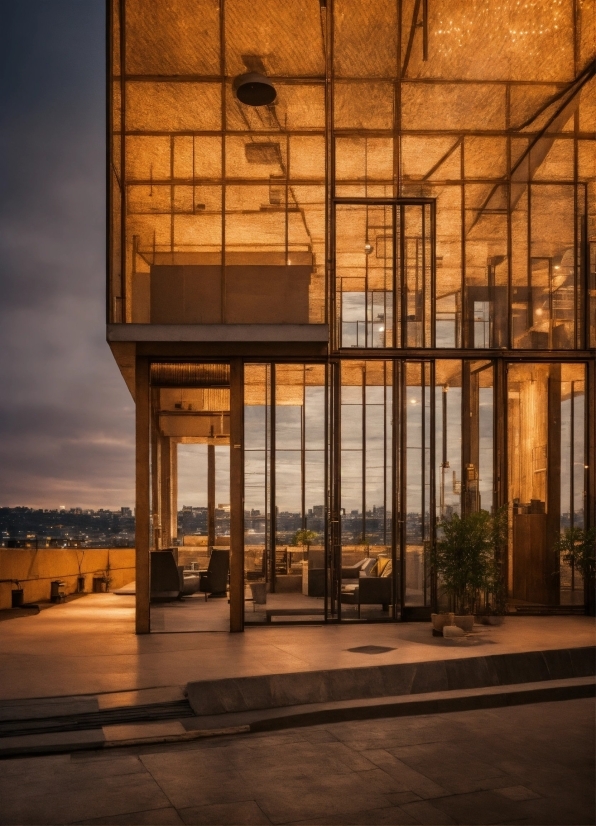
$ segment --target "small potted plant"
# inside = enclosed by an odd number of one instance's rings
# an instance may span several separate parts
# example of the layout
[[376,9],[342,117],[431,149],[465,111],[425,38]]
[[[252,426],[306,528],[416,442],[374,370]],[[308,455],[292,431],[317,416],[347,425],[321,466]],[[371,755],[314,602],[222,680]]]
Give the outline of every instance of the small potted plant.
[[[473,630],[474,616],[480,601],[480,594],[494,590],[495,572],[495,551],[493,517],[486,511],[481,510],[461,516],[454,514],[440,523],[440,537],[436,543],[431,555],[431,562],[437,575],[454,617],[452,622],[467,632]],[[450,621],[449,615],[433,614],[432,618],[434,631],[440,632]]]
[[84,551],[80,554],[75,550],[76,555],[78,571],[77,582],[77,593],[84,593],[85,589],[85,576],[82,572],[82,565],[84,558]]
[[584,586],[584,599],[585,613],[590,616],[595,616],[595,610],[596,536],[596,528],[586,529],[571,527],[563,531],[555,543],[554,547],[564,561],[575,568],[583,578]]

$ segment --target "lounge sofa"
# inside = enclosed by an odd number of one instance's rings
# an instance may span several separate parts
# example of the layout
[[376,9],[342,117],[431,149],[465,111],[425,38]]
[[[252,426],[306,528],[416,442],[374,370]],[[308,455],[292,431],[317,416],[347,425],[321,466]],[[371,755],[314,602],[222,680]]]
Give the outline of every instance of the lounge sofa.
[[[372,605],[381,604],[383,611],[388,611],[393,600],[392,573],[392,560],[380,556],[377,560],[372,560],[373,564],[363,565],[359,569],[357,582],[349,582],[354,577],[348,576],[348,583],[342,585],[340,599],[342,604],[357,606],[358,615],[360,619],[362,605]],[[367,558],[364,563],[371,562]]]

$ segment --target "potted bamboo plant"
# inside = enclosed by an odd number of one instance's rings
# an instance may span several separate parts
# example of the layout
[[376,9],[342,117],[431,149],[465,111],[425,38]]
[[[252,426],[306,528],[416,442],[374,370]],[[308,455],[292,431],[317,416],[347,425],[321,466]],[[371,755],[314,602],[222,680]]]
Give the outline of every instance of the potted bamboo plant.
[[500,512],[494,515],[482,510],[462,516],[455,514],[439,523],[439,536],[431,555],[432,566],[439,579],[440,589],[447,598],[450,614],[432,614],[434,632],[440,632],[446,624],[454,624],[466,631],[471,631],[474,623],[474,616],[487,602],[487,595],[495,593],[500,584],[500,568],[498,556],[502,516]]

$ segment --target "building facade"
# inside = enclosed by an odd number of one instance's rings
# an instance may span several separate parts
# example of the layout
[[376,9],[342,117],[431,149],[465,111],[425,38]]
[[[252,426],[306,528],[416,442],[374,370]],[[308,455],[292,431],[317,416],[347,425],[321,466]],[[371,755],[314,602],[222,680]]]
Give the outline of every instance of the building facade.
[[[596,167],[596,3],[592,0],[294,0],[110,0],[108,24],[108,342],[136,404],[136,530],[137,632],[150,631],[150,552],[175,546],[192,563],[192,548],[229,547],[230,630],[264,619],[248,599],[250,583],[266,582],[270,605],[286,607],[286,616],[332,621],[424,619],[441,596],[429,559],[442,519],[482,510],[507,510],[508,548],[502,571],[510,605],[556,607],[583,602],[581,578],[558,558],[554,541],[564,528],[595,525]],[[204,543],[178,530],[177,456],[181,445],[198,445],[206,463],[208,506]],[[353,569],[375,559],[377,581],[354,605]],[[229,501],[215,501],[215,465],[229,471]]]

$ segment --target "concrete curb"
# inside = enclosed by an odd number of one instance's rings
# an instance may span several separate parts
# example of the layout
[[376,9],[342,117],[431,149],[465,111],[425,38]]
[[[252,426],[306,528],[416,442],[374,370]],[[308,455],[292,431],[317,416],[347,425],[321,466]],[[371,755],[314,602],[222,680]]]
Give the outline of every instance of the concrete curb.
[[[423,695],[378,698],[355,701],[343,701],[203,717],[188,718],[178,724],[187,729],[176,733],[158,733],[161,723],[149,723],[137,725],[138,737],[112,736],[109,725],[99,730],[66,732],[6,738],[0,739],[0,758],[63,753],[75,751],[182,743],[209,738],[270,731],[354,720],[376,719],[386,717],[425,715],[544,702],[559,701],[592,697],[596,695],[596,684],[593,678],[575,678],[544,683],[427,693]],[[233,725],[222,726],[225,720]]]
[[425,695],[419,698],[384,698],[380,701],[339,704],[334,708],[320,709],[307,708],[292,714],[262,719],[254,722],[250,727],[251,732],[275,730],[347,721],[446,713],[536,703],[586,698],[596,696],[596,682],[587,682],[566,686],[534,685],[525,688],[517,686],[512,690],[504,690],[481,692],[446,692],[440,694],[447,695],[452,693],[457,696],[443,696]]
[[594,676],[596,672],[596,649],[592,647],[570,648],[475,656],[417,662],[260,675],[248,677],[190,682],[187,687],[189,702],[196,716],[203,716],[272,709],[309,704],[354,700],[371,700],[386,697],[406,696],[467,689],[478,689]]

